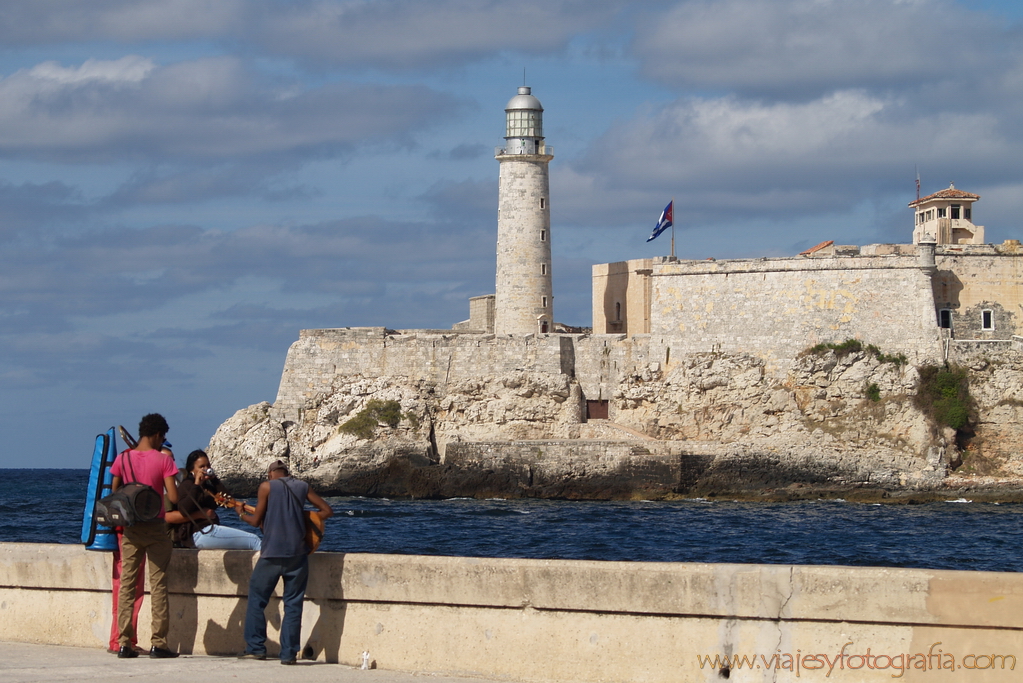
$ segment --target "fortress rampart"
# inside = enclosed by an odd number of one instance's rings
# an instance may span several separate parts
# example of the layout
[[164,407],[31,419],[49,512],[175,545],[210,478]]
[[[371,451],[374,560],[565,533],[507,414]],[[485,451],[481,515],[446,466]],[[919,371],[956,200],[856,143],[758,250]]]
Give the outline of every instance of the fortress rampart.
[[919,266],[915,257],[882,256],[876,257],[801,259],[766,259],[718,262],[666,263],[654,271],[652,282],[654,306],[651,311],[651,335],[672,338],[673,351],[692,352],[715,350],[726,352],[750,352],[770,358],[789,360],[809,346],[853,338],[879,346],[889,353],[904,353],[913,363],[936,359],[940,346],[930,274]]
[[620,332],[650,331],[652,355],[663,361],[673,353],[750,353],[782,365],[811,345],[854,338],[881,348],[887,353],[903,353],[912,363],[935,362],[941,357],[941,334],[937,325],[933,268],[923,267],[918,255],[895,253],[885,255],[688,261],[649,259],[594,266],[594,329]]
[[[839,681],[928,680],[947,672],[973,682],[1010,680],[1023,663],[1023,631],[1018,616],[1023,609],[1023,574],[824,566],[609,562],[317,553],[312,556],[301,643],[319,660],[358,666],[364,650],[383,669],[525,681],[571,681],[668,683],[721,680],[720,658],[729,657],[731,681],[795,680],[796,660],[803,678],[818,678]],[[110,554],[90,552],[76,545],[0,544],[0,640],[105,648],[110,626]],[[175,550],[170,571],[171,646],[185,653],[226,655],[240,652],[247,583],[256,555],[246,551]],[[281,602],[271,601],[270,640],[276,642]],[[149,640],[148,597],[140,618],[140,643]],[[736,664],[735,655],[752,659],[760,668]]]
[[620,375],[643,371],[652,362],[649,335],[629,340],[623,335],[530,335],[520,336],[413,330],[395,331],[375,327],[304,330],[289,350],[274,407],[274,417],[282,421],[299,419],[301,410],[332,391],[335,378],[356,375],[367,377],[393,377],[408,382],[423,380],[442,386],[462,379],[492,376],[521,371],[568,376],[577,380],[585,398],[592,400],[606,400],[617,386]]

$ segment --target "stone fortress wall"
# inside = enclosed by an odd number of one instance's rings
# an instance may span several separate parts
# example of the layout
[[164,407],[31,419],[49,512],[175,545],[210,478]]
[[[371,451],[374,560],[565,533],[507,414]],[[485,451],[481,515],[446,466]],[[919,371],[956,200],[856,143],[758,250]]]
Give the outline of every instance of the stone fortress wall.
[[[934,278],[934,296],[936,308],[949,310],[950,318],[946,335],[952,339],[989,341],[1010,339],[1016,335],[1023,335],[1023,258],[1023,248],[1017,240],[1008,240],[1000,245],[963,245],[939,247],[936,257],[936,272]],[[984,310],[990,312],[986,328]]]
[[468,378],[491,377],[518,372],[566,376],[579,386],[583,400],[608,400],[619,386],[622,376],[661,369],[661,358],[670,358],[669,344],[659,342],[656,359],[651,353],[651,335],[641,336],[572,334],[514,336],[431,330],[390,330],[381,327],[302,330],[298,341],[289,349],[273,412],[282,421],[298,421],[303,410],[334,391],[337,378],[351,375],[373,378],[394,377],[408,383],[423,380],[443,387]]
[[887,353],[903,353],[914,363],[936,360],[940,349],[930,274],[919,266],[914,257],[882,256],[878,257],[803,259],[767,259],[664,263],[652,275],[651,335],[672,339],[673,349],[685,353],[715,350],[728,353],[748,352],[768,358],[789,361],[809,346],[854,338],[880,347]]
[[886,353],[903,353],[913,363],[937,362],[947,358],[949,342],[1008,342],[1023,333],[1023,250],[1015,239],[999,245],[879,245],[833,249],[828,253],[782,258],[683,261],[666,257],[594,265],[593,270],[593,331],[616,332],[631,336],[648,332],[677,352],[735,351],[748,352],[784,363],[809,346],[853,338],[882,348]]

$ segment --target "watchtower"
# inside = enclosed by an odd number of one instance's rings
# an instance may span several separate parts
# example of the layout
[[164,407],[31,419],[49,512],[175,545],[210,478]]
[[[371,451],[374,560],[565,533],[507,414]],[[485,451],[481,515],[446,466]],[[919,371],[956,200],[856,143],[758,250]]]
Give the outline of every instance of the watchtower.
[[976,225],[972,222],[972,206],[981,196],[956,189],[951,182],[949,188],[911,202],[908,206],[915,210],[915,223],[912,243],[933,242],[938,245],[953,244],[984,244],[984,227]]

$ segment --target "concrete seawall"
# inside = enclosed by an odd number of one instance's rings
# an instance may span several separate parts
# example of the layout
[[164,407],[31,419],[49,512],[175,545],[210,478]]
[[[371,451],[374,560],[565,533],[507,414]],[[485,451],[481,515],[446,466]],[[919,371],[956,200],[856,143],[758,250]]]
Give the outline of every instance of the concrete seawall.
[[[729,656],[729,681],[765,681],[827,678],[840,681],[919,680],[1010,681],[1023,666],[1023,574],[816,566],[595,562],[321,553],[312,556],[302,640],[319,660],[357,665],[366,650],[379,668],[525,681],[623,681],[664,682],[724,680],[721,657]],[[43,544],[0,544],[0,640],[105,648],[110,626],[110,554],[88,552],[78,546]],[[175,550],[171,573],[171,645],[185,653],[228,654],[240,651],[247,582],[255,557],[249,552]],[[140,619],[141,644],[148,644],[148,598]],[[276,639],[280,604],[270,606],[271,639]],[[961,676],[942,677],[943,669]]]

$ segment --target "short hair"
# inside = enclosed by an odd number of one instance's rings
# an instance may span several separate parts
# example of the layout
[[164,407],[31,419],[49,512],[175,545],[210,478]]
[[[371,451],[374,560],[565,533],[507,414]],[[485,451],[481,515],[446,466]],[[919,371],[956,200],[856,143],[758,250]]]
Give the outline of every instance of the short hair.
[[187,457],[185,467],[186,473],[191,473],[193,470],[195,462],[202,457],[208,458],[207,452],[198,449],[191,452]]
[[163,416],[157,413],[152,413],[144,416],[139,423],[139,438],[151,436],[155,436],[161,434],[165,435],[169,432],[169,427],[167,422]]

